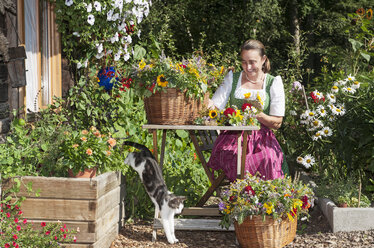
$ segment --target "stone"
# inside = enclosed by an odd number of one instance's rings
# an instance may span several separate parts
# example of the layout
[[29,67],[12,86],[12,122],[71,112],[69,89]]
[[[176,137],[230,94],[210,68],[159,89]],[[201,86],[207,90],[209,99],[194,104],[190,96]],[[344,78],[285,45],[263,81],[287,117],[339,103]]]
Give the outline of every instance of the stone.
[[0,134],[4,134],[9,132],[10,128],[10,122],[11,124],[10,118],[8,118],[0,120]]
[[2,83],[0,79],[0,102],[7,102],[8,100],[8,84],[6,83]]
[[9,105],[6,101],[6,103],[0,103],[0,119],[4,119],[9,117]]

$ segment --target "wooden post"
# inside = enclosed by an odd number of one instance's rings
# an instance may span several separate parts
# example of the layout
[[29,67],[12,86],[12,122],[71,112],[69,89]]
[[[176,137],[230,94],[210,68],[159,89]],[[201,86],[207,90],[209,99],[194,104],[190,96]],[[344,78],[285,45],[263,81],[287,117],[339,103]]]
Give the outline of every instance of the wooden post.
[[245,165],[246,159],[247,145],[248,133],[249,133],[248,131],[244,131],[243,134],[243,144],[242,148],[241,165],[241,177],[243,180],[245,173]]

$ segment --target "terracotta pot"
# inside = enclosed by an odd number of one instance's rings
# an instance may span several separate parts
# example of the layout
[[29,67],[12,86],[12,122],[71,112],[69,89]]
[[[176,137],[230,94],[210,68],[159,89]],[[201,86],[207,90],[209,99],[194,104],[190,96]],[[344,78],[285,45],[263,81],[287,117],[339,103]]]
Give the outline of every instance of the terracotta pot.
[[96,173],[97,169],[96,167],[92,168],[88,168],[83,171],[80,171],[76,174],[75,175],[72,169],[68,169],[68,171],[69,177],[78,178],[92,178],[96,177]]
[[343,208],[347,208],[348,206],[348,204],[346,203],[341,203],[337,206]]

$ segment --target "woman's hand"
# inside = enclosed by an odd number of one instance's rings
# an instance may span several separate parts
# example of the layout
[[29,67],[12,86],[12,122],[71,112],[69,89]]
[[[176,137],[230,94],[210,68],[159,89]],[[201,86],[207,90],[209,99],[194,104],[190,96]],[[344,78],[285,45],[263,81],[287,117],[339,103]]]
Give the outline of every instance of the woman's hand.
[[271,116],[266,114],[262,112],[260,112],[260,113],[256,115],[257,120],[261,123],[267,127],[271,129],[279,129],[281,126],[283,119],[283,117],[279,116]]

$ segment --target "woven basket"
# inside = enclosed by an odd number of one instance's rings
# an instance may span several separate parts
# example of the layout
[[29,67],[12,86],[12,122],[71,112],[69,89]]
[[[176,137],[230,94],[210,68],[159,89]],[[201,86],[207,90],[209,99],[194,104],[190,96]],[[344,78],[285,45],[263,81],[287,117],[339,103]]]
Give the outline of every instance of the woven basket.
[[175,125],[184,125],[193,124],[193,122],[198,116],[204,105],[207,105],[209,97],[209,93],[205,95],[203,103],[199,100],[188,98],[178,89],[170,88],[163,92],[157,92],[149,97],[144,98],[144,103],[148,124]]
[[252,216],[252,218],[249,217],[248,216],[240,226],[236,221],[234,224],[236,236],[241,247],[244,248],[280,248],[292,242],[295,237],[296,233],[297,225],[297,219],[291,222],[288,218],[284,218],[281,222],[268,217],[264,222],[261,216]]

